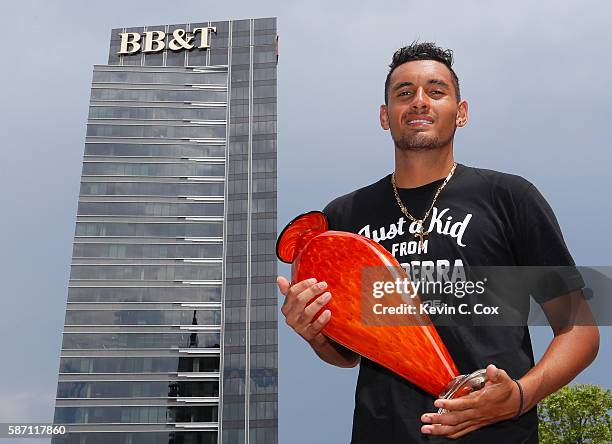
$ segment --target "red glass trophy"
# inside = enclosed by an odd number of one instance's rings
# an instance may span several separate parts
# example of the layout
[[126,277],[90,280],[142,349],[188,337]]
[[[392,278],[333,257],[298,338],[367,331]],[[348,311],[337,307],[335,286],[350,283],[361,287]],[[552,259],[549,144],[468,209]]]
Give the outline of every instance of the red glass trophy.
[[363,236],[347,232],[328,230],[328,222],[324,212],[314,211],[298,216],[286,226],[279,237],[276,248],[277,256],[281,261],[292,264],[291,279],[293,284],[312,277],[327,282],[332,298],[323,308],[332,311],[331,319],[321,333],[359,354],[391,370],[436,397],[447,399],[459,397],[483,387],[486,381],[485,370],[478,370],[468,375],[460,375],[454,362],[428,316],[420,313],[418,308],[421,303],[418,295],[414,294],[410,298],[398,291],[385,295],[385,302],[390,306],[415,306],[409,314],[386,316],[377,315],[371,308],[381,301],[372,294],[370,285],[374,282],[395,282],[399,279],[409,281],[407,274],[394,257],[379,244]]

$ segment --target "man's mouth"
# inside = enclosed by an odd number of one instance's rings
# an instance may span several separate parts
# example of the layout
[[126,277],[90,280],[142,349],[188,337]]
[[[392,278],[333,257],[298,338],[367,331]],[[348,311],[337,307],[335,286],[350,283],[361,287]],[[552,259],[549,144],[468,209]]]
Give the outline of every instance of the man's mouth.
[[415,118],[407,119],[407,124],[410,125],[429,125],[433,123],[433,119],[432,119],[428,117],[418,117],[420,118]]

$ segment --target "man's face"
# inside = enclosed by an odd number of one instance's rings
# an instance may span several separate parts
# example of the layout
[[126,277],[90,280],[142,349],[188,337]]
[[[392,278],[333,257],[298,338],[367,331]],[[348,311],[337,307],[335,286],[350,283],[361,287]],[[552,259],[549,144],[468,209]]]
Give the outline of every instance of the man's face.
[[381,126],[386,130],[390,130],[396,147],[401,150],[422,150],[438,148],[451,145],[457,126],[464,126],[467,122],[467,102],[463,101],[457,102],[457,95],[449,69],[442,63],[431,60],[419,60],[405,63],[397,67],[391,75],[388,93],[388,104],[381,106],[380,114]]

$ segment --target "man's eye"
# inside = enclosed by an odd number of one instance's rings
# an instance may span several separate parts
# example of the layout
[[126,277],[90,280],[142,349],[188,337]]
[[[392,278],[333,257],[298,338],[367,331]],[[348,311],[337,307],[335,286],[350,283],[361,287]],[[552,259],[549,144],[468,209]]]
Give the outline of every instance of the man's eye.
[[433,94],[439,95],[444,94],[442,91],[438,90],[433,90],[432,93]]
[[407,95],[411,94],[411,91],[403,91],[398,94],[400,96]]

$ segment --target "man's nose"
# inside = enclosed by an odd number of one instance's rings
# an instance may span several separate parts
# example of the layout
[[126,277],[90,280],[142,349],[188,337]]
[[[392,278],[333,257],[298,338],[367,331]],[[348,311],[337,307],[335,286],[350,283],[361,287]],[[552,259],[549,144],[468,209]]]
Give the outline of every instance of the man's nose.
[[427,109],[429,105],[429,98],[426,93],[423,87],[418,87],[415,93],[414,98],[412,103],[412,107],[416,110],[420,110]]

